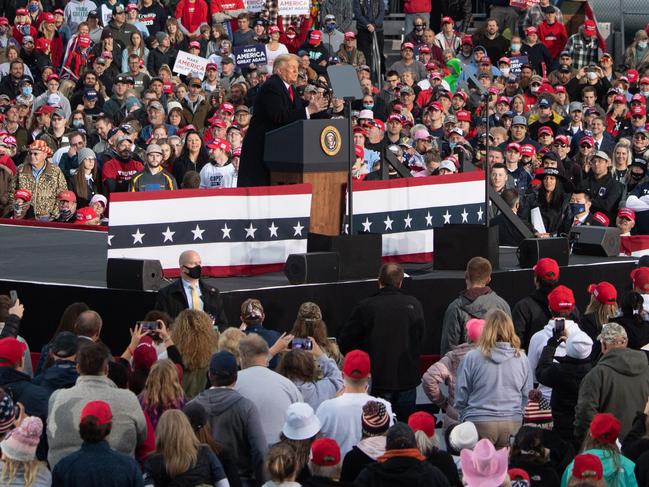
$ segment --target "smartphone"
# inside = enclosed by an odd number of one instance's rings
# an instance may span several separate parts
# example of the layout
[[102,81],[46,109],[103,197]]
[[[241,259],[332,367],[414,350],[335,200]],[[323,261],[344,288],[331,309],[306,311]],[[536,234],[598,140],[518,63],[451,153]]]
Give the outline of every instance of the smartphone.
[[17,291],[15,290],[10,290],[10,297],[12,305],[12,306],[17,302],[18,298]]
[[159,327],[159,323],[156,321],[139,321],[135,324],[141,326],[141,328],[143,332],[148,331],[157,331]]
[[327,339],[330,343],[335,344],[337,344],[337,338],[335,337],[328,337]]
[[310,339],[306,338],[294,338],[291,343],[291,348],[294,349],[312,350],[312,343]]
[[565,329],[565,319],[555,319],[555,325],[554,323],[555,331],[557,336],[561,336],[564,333]]

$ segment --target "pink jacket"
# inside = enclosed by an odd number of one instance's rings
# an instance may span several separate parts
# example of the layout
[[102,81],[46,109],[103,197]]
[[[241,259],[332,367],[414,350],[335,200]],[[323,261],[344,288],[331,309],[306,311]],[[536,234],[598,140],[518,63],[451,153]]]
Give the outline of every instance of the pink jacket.
[[[444,421],[445,427],[455,424],[459,422],[459,416],[454,406],[455,400],[455,390],[457,371],[460,363],[466,354],[475,348],[477,344],[469,343],[463,343],[447,353],[440,360],[429,367],[422,377],[422,383],[424,391],[430,400],[441,408],[445,410],[446,415]],[[446,384],[448,391],[448,397],[444,396],[440,388],[440,384]]]

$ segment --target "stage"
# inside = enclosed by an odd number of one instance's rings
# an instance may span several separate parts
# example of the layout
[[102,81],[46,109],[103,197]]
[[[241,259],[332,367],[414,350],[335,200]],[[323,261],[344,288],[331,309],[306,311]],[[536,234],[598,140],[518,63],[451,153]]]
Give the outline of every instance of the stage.
[[[0,293],[7,294],[12,289],[16,289],[26,309],[21,332],[35,352],[51,338],[63,309],[72,302],[83,301],[100,313],[104,321],[102,339],[117,354],[127,345],[129,337],[128,329],[154,305],[155,293],[106,288],[106,232],[0,225]],[[222,291],[228,319],[234,326],[239,323],[239,306],[244,299],[251,297],[259,298],[265,306],[267,327],[285,331],[291,328],[299,305],[306,300],[320,304],[331,335],[335,335],[358,301],[374,293],[377,288],[376,279],[325,284],[290,285],[282,272],[255,276],[212,279],[207,280]],[[423,346],[425,353],[438,353],[442,319],[447,306],[465,286],[463,271],[435,271],[431,264],[404,264],[408,276],[403,287],[404,292],[416,296],[423,303],[427,325],[427,330]],[[629,273],[638,259],[626,257],[605,258],[571,255],[569,266],[562,268],[561,282],[574,290],[579,310],[584,310],[589,298],[586,288],[589,283],[608,279],[621,292],[630,288]],[[493,273],[492,288],[512,304],[533,290],[532,269],[519,269],[514,248],[500,247],[500,268]]]

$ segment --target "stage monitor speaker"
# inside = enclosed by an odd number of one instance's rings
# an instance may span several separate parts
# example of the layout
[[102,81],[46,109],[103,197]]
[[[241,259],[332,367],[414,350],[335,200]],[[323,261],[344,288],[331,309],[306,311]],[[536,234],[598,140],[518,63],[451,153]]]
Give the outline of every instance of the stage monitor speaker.
[[586,226],[577,226],[570,229],[570,241],[572,244],[572,249],[575,254],[612,257],[620,255],[620,230],[614,227]]
[[380,271],[382,251],[382,236],[378,234],[367,234],[328,236],[309,232],[307,246],[308,252],[335,252],[339,254],[340,270],[340,280],[348,280],[377,278]]
[[107,287],[112,288],[136,290],[153,290],[157,291],[163,284],[163,273],[160,261],[156,260],[124,259],[110,258],[107,264]]
[[284,268],[284,273],[291,284],[327,283],[338,281],[339,275],[339,256],[334,252],[314,252],[303,254],[290,254],[287,259]]
[[497,226],[488,227],[483,225],[465,224],[450,224],[434,229],[433,246],[433,264],[435,270],[465,270],[469,260],[478,256],[488,259],[491,263],[493,269],[497,269],[499,265],[499,238]]
[[557,261],[559,266],[567,266],[569,263],[569,252],[570,248],[568,239],[564,237],[557,237],[553,238],[532,238],[526,239],[518,246],[518,257],[520,268],[531,268],[542,258],[551,258]]

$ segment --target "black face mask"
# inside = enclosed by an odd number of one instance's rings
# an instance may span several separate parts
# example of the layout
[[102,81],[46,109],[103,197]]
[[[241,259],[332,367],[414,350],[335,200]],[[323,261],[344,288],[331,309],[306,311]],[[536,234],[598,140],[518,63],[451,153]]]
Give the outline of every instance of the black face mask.
[[636,181],[640,181],[644,176],[644,174],[640,173],[631,172],[630,175],[632,179]]
[[197,265],[193,267],[189,267],[185,266],[186,271],[187,269],[187,274],[190,278],[195,279],[199,279],[201,276],[201,269],[202,269],[200,265]]

